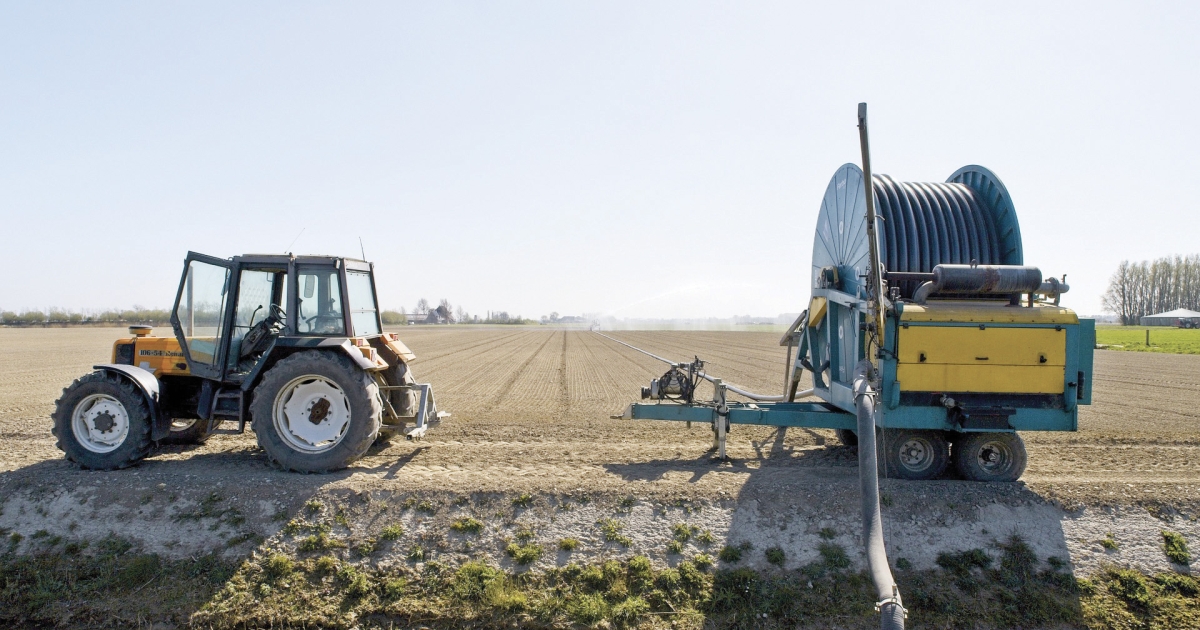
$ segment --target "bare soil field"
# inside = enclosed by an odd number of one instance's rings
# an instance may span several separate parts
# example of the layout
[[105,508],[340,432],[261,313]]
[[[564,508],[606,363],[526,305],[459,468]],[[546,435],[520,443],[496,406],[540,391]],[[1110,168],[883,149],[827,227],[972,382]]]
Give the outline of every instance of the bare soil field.
[[[687,429],[677,423],[623,421],[609,418],[635,399],[640,387],[663,371],[662,364],[587,331],[517,327],[510,328],[408,327],[400,331],[418,357],[413,369],[420,381],[433,383],[441,408],[454,414],[420,443],[397,441],[374,451],[351,470],[363,485],[385,480],[391,490],[417,490],[431,487],[462,491],[548,491],[587,488],[663,494],[710,496],[737,492],[751,472],[760,477],[788,476],[801,469],[816,474],[853,474],[855,459],[828,431],[737,427],[730,437],[731,465],[713,466],[705,453],[712,439],[706,426]],[[1033,492],[1068,504],[1192,503],[1200,499],[1200,356],[1096,352],[1095,404],[1083,408],[1078,433],[1026,433],[1031,462],[1023,480]],[[77,474],[53,445],[49,417],[61,388],[107,358],[110,346],[123,329],[0,329],[0,482]],[[710,373],[755,391],[773,392],[782,388],[784,351],[772,332],[613,332],[614,336],[663,356],[706,359]],[[156,474],[233,481],[248,471],[265,468],[252,434],[216,437],[200,448],[166,448],[141,467]],[[122,473],[103,474],[119,484]]]
[[[707,426],[613,420],[665,366],[589,331],[525,327],[456,327],[399,328],[402,338],[418,356],[412,368],[419,381],[433,383],[440,408],[454,414],[420,441],[379,444],[348,470],[326,475],[299,475],[271,470],[251,434],[215,437],[202,447],[164,447],[133,469],[111,472],[80,471],[55,448],[48,417],[62,388],[108,358],[112,343],[124,329],[0,329],[0,532],[10,537],[9,551],[37,553],[48,541],[101,540],[113,534],[133,540],[141,551],[184,560],[215,551],[227,558],[258,558],[280,550],[303,559],[316,531],[340,559],[374,571],[419,571],[431,558],[454,566],[477,559],[515,571],[645,555],[659,568],[714,555],[726,544],[757,550],[716,566],[796,570],[820,561],[828,544],[849,551],[849,562],[860,567],[856,452],[839,444],[831,431],[736,426],[729,437],[729,462],[715,462],[707,451],[713,438]],[[1081,576],[1114,564],[1152,572],[1181,570],[1163,557],[1162,530],[1179,531],[1195,550],[1200,542],[1200,356],[1097,351],[1094,405],[1083,408],[1078,433],[1025,433],[1030,465],[1018,484],[982,484],[949,478],[925,482],[882,481],[889,553],[915,571],[937,571],[939,552],[996,547],[1005,536],[1019,535],[1039,558],[1059,558]],[[782,390],[784,353],[774,332],[630,331],[607,333],[664,357],[706,359],[708,372],[752,391]],[[580,546],[516,562],[511,544],[531,537],[540,550],[552,550],[566,538]],[[178,623],[194,610],[217,611],[221,605],[201,600],[176,603],[168,616]],[[451,525],[467,517],[480,519],[480,529],[464,535]],[[706,542],[675,537],[682,525],[708,533]],[[315,624],[354,625],[343,609]],[[388,524],[404,530],[403,538],[384,544]],[[255,625],[238,616],[203,623]],[[763,549],[784,549],[787,560],[770,560]],[[150,587],[147,598],[168,596]]]

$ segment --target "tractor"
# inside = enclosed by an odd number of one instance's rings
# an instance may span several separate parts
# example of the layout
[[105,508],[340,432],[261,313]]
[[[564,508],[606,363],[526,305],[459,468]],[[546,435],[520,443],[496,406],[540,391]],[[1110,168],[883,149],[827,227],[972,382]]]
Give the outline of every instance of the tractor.
[[246,255],[226,259],[188,252],[171,317],[173,337],[154,336],[149,326],[130,326],[130,337],[115,341],[110,364],[101,364],[63,390],[53,414],[53,432],[66,457],[86,469],[111,470],[131,466],[147,456],[155,444],[199,444],[218,433],[243,433],[248,422],[271,463],[284,470],[309,473],[339,470],[361,457],[374,443],[400,434],[419,440],[428,428],[450,414],[438,411],[430,385],[417,383],[408,367],[415,357],[394,333],[382,331],[371,262],[332,256]]

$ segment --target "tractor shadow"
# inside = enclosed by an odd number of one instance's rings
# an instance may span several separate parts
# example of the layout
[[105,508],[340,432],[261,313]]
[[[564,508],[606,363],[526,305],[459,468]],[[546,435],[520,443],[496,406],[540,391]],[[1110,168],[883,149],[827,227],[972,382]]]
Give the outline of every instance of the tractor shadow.
[[[820,474],[821,469],[830,468],[833,474],[841,476],[837,469],[844,469],[848,466],[856,466],[856,448],[843,446],[810,429],[799,429],[800,440],[812,446],[799,446],[787,440],[788,427],[777,427],[764,438],[749,440],[753,456],[747,457],[730,456],[720,461],[711,449],[691,458],[685,456],[628,463],[604,464],[605,470],[630,482],[651,482],[662,480],[668,473],[679,472],[692,473],[687,483],[698,483],[709,473],[728,472],[754,474],[765,470],[790,469],[803,469],[809,474]],[[746,451],[738,449],[740,455]]]

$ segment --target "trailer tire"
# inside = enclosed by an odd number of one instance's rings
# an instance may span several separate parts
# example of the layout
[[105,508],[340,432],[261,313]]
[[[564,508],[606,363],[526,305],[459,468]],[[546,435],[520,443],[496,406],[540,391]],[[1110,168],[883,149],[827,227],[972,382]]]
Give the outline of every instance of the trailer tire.
[[173,445],[195,445],[204,444],[211,436],[208,430],[208,420],[181,418],[172,419],[170,432],[160,440],[160,444]]
[[[128,467],[146,457],[150,450],[151,419],[149,407],[141,391],[126,379],[118,375],[101,370],[81,377],[64,389],[52,417],[54,422],[52,432],[57,439],[56,446],[63,451],[67,459],[78,464],[84,469],[101,470],[114,470]],[[105,434],[113,433],[109,442]]]
[[842,445],[849,447],[858,447],[858,438],[855,431],[847,429],[837,429],[835,432],[838,439]]
[[382,411],[378,387],[370,375],[343,355],[320,351],[303,351],[284,358],[269,369],[255,388],[251,405],[252,426],[260,446],[274,465],[285,470],[307,473],[324,473],[344,468],[367,452],[379,433]]
[[949,447],[942,432],[938,431],[899,429],[886,429],[877,432],[877,450],[880,466],[885,477],[912,480],[925,480],[937,478],[945,471],[949,464]]
[[954,441],[953,458],[955,468],[963,478],[975,481],[1002,482],[1015,482],[1023,473],[1027,464],[1027,454],[1022,438],[1016,433],[989,432],[991,433],[971,433],[962,435]]

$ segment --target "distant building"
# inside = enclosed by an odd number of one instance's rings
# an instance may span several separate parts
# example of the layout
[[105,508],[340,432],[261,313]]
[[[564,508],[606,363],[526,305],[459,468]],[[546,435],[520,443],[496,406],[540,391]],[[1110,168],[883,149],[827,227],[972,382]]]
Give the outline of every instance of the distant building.
[[1200,318],[1200,312],[1184,309],[1176,309],[1171,311],[1140,317],[1140,324],[1143,326],[1175,326],[1180,319]]

